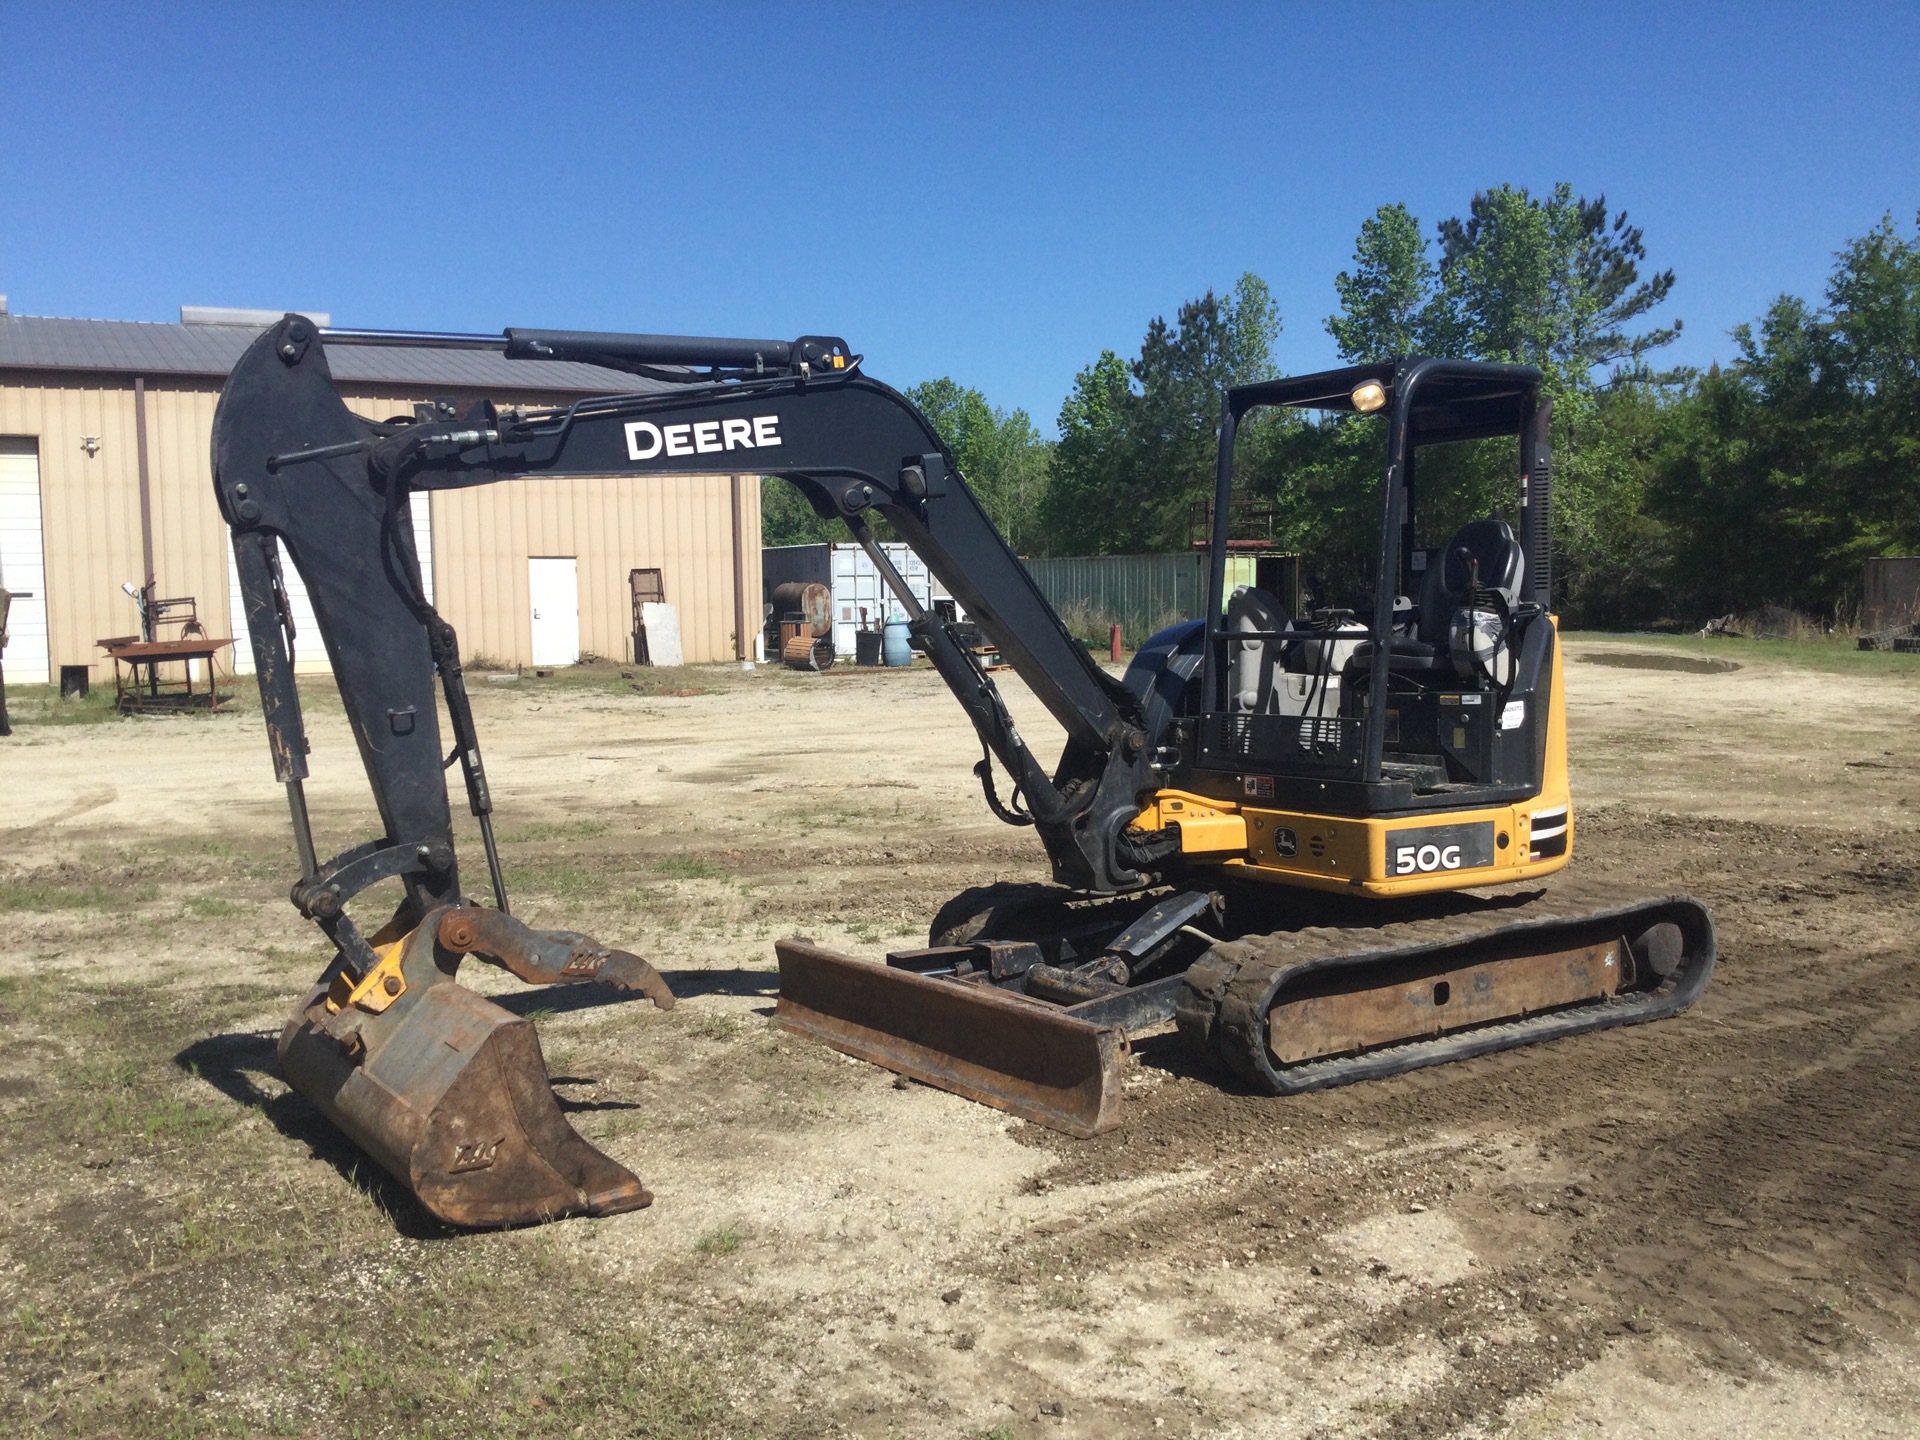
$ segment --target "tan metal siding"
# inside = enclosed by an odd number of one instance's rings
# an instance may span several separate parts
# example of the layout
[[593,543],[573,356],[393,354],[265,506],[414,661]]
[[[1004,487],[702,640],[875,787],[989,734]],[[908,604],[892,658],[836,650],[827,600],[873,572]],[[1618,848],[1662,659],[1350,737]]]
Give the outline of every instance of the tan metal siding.
[[[229,612],[228,533],[214,500],[211,478],[210,438],[217,391],[165,379],[157,387],[150,381],[146,393],[150,483],[154,537],[155,575],[160,596],[193,596],[208,635],[233,639],[238,631]],[[223,663],[231,665],[231,652],[222,657]]]
[[747,600],[745,625],[748,655],[759,624],[759,517],[757,485],[725,475],[663,478],[589,477],[559,480],[533,479],[434,494],[433,517],[440,610],[461,634],[466,651],[524,665],[532,653],[527,560],[536,556],[574,556],[578,561],[581,649],[616,661],[630,658],[631,610],[628,571],[639,566],[663,569],[667,598],[678,610],[685,659],[694,664],[734,658],[736,613],[732,552],[732,488],[741,489]]
[[[579,558],[582,647],[613,659],[628,658],[631,613],[625,575],[636,565],[665,569],[669,599],[679,607],[686,659],[696,662],[732,659],[735,621],[730,476],[640,481],[628,476],[522,481],[431,496],[437,603],[462,636],[463,650],[527,664],[531,643],[526,560],[534,555],[573,555]],[[15,374],[0,377],[0,433],[39,440],[51,666],[89,664],[97,681],[111,672],[95,640],[134,632],[138,619],[120,584],[143,579],[133,378]],[[212,495],[209,451],[217,382],[162,378],[147,386],[146,400],[156,576],[161,595],[194,595],[209,633],[233,636],[228,606],[227,534]],[[759,625],[759,486],[741,481],[748,652]],[[350,409],[375,419],[405,414],[430,391],[367,386],[343,396]],[[502,404],[542,405],[553,396],[492,396]],[[82,435],[99,436],[100,452],[90,459],[80,445]]]
[[[142,561],[132,385],[97,383],[43,388],[0,384],[0,434],[38,438],[39,445],[43,539],[46,572],[49,661],[52,675],[63,665],[100,665],[105,659],[94,643],[100,637],[135,633],[139,623],[132,603],[120,590],[121,581],[140,582]],[[84,435],[99,437],[99,452],[90,458],[81,445]]]

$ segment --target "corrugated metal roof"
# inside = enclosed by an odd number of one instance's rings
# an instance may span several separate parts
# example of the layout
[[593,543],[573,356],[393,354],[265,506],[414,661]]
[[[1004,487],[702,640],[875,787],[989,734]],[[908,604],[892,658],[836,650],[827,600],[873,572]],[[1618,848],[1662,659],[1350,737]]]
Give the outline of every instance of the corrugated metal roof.
[[[150,375],[173,374],[224,377],[260,331],[251,327],[35,317],[0,313],[0,369],[78,370]],[[327,358],[336,380],[514,391],[637,392],[666,388],[661,382],[581,363],[510,360],[486,350],[353,344],[332,346]]]

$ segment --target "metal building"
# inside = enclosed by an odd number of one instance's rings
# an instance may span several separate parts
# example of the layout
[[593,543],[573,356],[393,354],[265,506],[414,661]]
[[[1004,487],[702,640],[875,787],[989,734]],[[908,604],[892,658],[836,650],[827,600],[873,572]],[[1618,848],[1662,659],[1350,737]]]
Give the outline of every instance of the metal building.
[[[0,586],[16,592],[4,664],[11,683],[43,682],[82,665],[97,682],[112,672],[96,641],[137,631],[137,611],[122,586],[152,583],[160,596],[193,596],[208,633],[236,638],[232,664],[250,665],[236,600],[227,532],[214,501],[209,462],[212,413],[226,374],[245,348],[280,312],[183,308],[179,325],[12,315],[0,296]],[[579,653],[629,659],[633,624],[629,571],[657,567],[678,614],[684,656],[691,663],[749,656],[761,621],[759,477],[716,475],[643,481],[615,476],[528,480],[414,497],[414,526],[433,601],[461,635],[463,652],[512,664],[570,663]],[[329,363],[349,408],[374,419],[410,414],[413,404],[440,397],[533,406],[566,404],[584,394],[648,389],[657,383],[583,364],[512,361],[488,350],[355,345],[330,350]],[[316,631],[313,644],[296,647],[299,668],[326,668]]]

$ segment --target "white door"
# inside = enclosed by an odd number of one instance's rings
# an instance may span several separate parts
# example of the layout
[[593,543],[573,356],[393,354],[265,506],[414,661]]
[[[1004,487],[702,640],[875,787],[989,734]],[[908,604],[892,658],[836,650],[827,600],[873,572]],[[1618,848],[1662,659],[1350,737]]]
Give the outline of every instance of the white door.
[[42,539],[37,439],[0,436],[0,586],[14,593],[8,624],[9,640],[1,661],[6,679],[19,683],[47,683],[50,679],[45,572]]
[[533,557],[528,560],[532,627],[531,659],[534,666],[576,664],[580,652],[576,557]]

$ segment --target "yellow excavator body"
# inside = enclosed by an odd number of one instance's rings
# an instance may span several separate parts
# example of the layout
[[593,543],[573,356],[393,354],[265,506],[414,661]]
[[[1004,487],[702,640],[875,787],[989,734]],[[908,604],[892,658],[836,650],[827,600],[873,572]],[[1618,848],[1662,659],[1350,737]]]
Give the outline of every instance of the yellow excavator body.
[[1191,870],[1217,865],[1229,880],[1386,899],[1542,880],[1564,868],[1573,854],[1573,819],[1568,774],[1567,727],[1560,646],[1553,646],[1542,781],[1538,794],[1522,802],[1393,816],[1343,816],[1205,796],[1180,789],[1160,790],[1140,813],[1136,828],[1149,833],[1177,827],[1180,855]]

